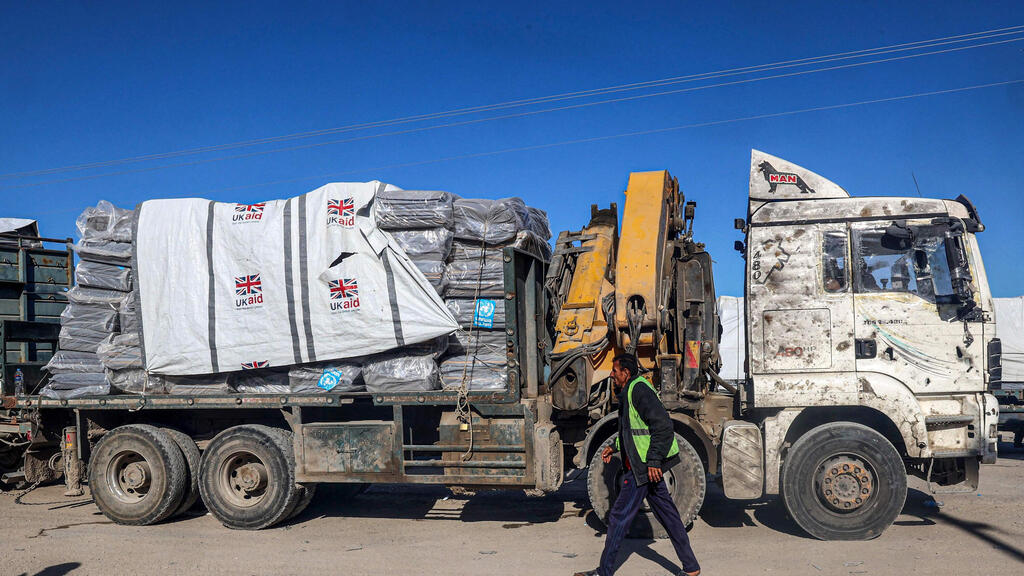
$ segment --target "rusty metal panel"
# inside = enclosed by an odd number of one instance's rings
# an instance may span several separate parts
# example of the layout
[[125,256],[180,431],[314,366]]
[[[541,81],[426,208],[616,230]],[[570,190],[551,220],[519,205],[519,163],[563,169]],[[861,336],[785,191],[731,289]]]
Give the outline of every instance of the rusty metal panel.
[[[444,470],[445,475],[480,476],[474,482],[485,484],[495,477],[520,476],[532,476],[533,468],[531,438],[529,444],[525,431],[525,420],[521,418],[485,418],[473,413],[472,422],[472,431],[458,421],[454,412],[449,412],[442,417],[439,442],[443,445],[465,447],[465,449],[455,452],[444,452],[441,459],[447,464]],[[503,452],[491,452],[487,449],[493,446],[524,446],[525,453]],[[463,462],[472,462],[476,465],[471,468],[463,468],[458,465]],[[506,467],[511,463],[525,463],[525,466],[512,468]],[[473,449],[470,453],[471,440]]]
[[337,423],[323,424],[305,424],[302,428],[302,451],[303,467],[306,473],[353,473],[392,474],[396,468],[392,450],[395,432],[394,424],[390,422],[359,422],[348,424]]

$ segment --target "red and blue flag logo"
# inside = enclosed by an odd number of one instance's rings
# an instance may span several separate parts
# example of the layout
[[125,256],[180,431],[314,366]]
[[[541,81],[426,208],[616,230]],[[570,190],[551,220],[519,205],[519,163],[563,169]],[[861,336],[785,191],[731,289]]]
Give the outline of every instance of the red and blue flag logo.
[[265,368],[269,366],[269,361],[253,361],[251,362],[245,362],[241,363],[242,368],[246,370],[253,369]]
[[351,197],[346,199],[338,200],[330,199],[328,202],[328,216],[337,216],[343,218],[354,217],[355,213],[355,206],[354,201]]
[[262,284],[259,273],[253,275],[247,275],[239,277],[235,277],[235,284],[236,296],[252,296],[262,293]]

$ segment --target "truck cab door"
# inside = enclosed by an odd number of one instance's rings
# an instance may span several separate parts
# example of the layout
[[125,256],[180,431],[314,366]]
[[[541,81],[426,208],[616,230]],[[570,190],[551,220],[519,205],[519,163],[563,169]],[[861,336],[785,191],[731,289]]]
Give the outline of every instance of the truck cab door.
[[894,377],[916,394],[978,390],[983,364],[981,355],[975,353],[982,348],[982,324],[972,321],[955,289],[958,267],[950,265],[951,238],[949,225],[928,220],[856,223],[851,226],[856,345],[856,371],[865,375],[873,373]]

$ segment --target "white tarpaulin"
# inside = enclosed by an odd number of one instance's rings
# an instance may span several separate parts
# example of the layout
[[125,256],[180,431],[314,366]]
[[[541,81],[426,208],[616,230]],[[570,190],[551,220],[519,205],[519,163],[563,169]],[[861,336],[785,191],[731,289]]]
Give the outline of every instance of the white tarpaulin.
[[139,286],[144,367],[151,372],[169,375],[200,374],[358,357],[442,336],[458,329],[457,323],[428,282],[389,234],[377,229],[369,207],[378,191],[397,189],[376,181],[365,183],[331,183],[299,197],[250,205],[220,203],[199,199],[152,200],[142,203],[138,210],[134,266]]
[[743,297],[719,296],[716,302],[716,306],[722,327],[721,340],[719,350],[722,361],[720,376],[726,381],[741,381],[746,379],[744,365],[746,350],[745,342],[744,309],[744,302]]
[[994,298],[995,307],[996,335],[1001,340],[1002,352],[1002,383],[1024,383],[1024,295],[1013,298]]

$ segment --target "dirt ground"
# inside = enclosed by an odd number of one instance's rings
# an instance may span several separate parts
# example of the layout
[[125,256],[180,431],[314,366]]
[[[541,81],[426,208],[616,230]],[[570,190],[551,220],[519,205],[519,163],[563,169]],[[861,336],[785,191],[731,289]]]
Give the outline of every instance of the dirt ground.
[[[115,525],[102,516],[88,498],[64,499],[62,486],[44,486],[25,496],[20,506],[8,495],[0,496],[0,571],[4,574],[49,575],[79,574],[274,574],[311,576],[321,574],[567,575],[596,566],[604,538],[588,509],[584,481],[582,477],[552,495],[535,499],[518,492],[485,492],[459,497],[440,487],[377,486],[351,502],[338,501],[330,485],[323,485],[309,509],[289,524],[260,532],[235,532],[222,527],[211,515],[198,514],[155,526],[134,528]],[[924,492],[925,484],[914,479],[902,516],[879,539],[867,542],[822,542],[806,537],[786,515],[778,499],[746,503],[728,501],[713,487],[690,536],[705,575],[745,574],[874,575],[899,574],[1024,574],[1024,451],[1003,442],[998,464],[982,467],[981,488],[975,493],[940,495],[941,508]],[[674,575],[679,566],[668,541],[629,540],[623,550],[631,552],[617,573],[625,575]]]

